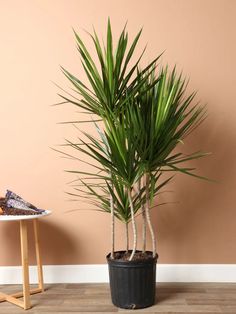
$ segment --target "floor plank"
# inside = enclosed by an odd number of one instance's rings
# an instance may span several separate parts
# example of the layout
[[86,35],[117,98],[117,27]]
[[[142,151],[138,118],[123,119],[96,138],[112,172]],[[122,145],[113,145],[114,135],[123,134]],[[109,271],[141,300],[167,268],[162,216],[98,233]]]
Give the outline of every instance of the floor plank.
[[[191,314],[222,313],[227,313],[236,314],[236,284],[204,283],[188,283],[184,284],[174,283],[161,283],[157,285],[156,305],[145,309],[135,310],[135,313],[147,313],[152,314],[157,313],[182,314],[187,313]],[[52,285],[46,285],[46,292],[37,294],[31,296],[32,304],[32,309],[28,310],[26,314],[51,314],[56,313],[60,314],[77,313],[94,313],[98,314],[102,313],[106,314],[117,313],[134,313],[133,310],[118,309],[111,303],[109,287],[107,284],[56,284]],[[0,313],[5,314],[22,314],[24,311],[16,306],[3,301],[0,305]],[[21,290],[21,286],[17,285],[1,285],[0,292],[11,293],[17,292]]]

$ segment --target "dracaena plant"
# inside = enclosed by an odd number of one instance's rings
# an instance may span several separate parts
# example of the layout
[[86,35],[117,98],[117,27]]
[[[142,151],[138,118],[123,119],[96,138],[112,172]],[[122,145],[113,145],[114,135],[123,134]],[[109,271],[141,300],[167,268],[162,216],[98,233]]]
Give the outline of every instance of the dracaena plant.
[[[81,168],[68,171],[78,175],[73,185],[74,191],[69,194],[90,203],[100,210],[111,214],[111,258],[114,258],[115,228],[114,229],[115,217],[125,224],[126,250],[129,251],[129,239],[128,224],[132,223],[133,239],[132,249],[129,259],[132,260],[137,249],[137,238],[136,215],[141,214],[143,223],[142,232],[142,251],[146,252],[146,232],[148,227],[152,240],[153,257],[156,255],[156,240],[150,214],[154,199],[158,201],[159,191],[171,181],[172,175],[161,181],[163,172],[178,172],[202,178],[193,173],[194,168],[182,167],[181,163],[205,156],[207,153],[197,152],[187,155],[172,152],[180,142],[205,119],[205,109],[197,104],[192,106],[195,93],[186,96],[187,83],[182,76],[177,74],[175,68],[170,72],[167,67],[157,67],[156,63],[160,56],[156,58],[141,70],[139,66],[144,50],[137,60],[133,62],[133,55],[142,31],[140,30],[128,49],[128,34],[125,27],[121,33],[114,51],[111,26],[108,19],[106,45],[102,46],[95,31],[90,36],[93,42],[97,56],[95,61],[78,34],[74,32],[83,68],[89,82],[87,85],[64,68],[61,69],[73,86],[73,94],[67,92],[59,95],[63,99],[62,103],[70,103],[82,109],[92,117],[87,122],[93,124],[98,132],[96,137],[82,131],[84,137],[79,137],[79,143],[66,140],[66,144],[79,153],[93,159],[92,164],[74,154],[63,153],[82,162],[88,163],[94,169],[86,172]],[[79,123],[79,119],[70,123]]]

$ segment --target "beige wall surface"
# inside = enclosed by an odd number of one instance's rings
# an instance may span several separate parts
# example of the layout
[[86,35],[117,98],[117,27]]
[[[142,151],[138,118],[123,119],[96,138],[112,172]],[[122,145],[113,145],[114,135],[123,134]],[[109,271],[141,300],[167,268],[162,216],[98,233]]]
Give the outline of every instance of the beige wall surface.
[[[53,210],[53,215],[41,220],[41,235],[44,264],[90,264],[105,263],[105,256],[110,246],[110,216],[90,210],[86,203],[71,203],[64,192],[69,190],[67,183],[75,178],[64,171],[66,169],[75,169],[84,165],[60,157],[51,148],[64,142],[64,138],[72,139],[78,136],[78,131],[70,125],[61,125],[57,122],[82,118],[71,105],[56,107],[49,106],[59,101],[57,94],[60,90],[52,83],[55,82],[68,90],[69,85],[61,73],[58,65],[63,66],[83,79],[85,77],[80,64],[72,31],[73,26],[90,47],[91,43],[84,30],[92,31],[92,24],[104,38],[107,20],[110,15],[114,33],[116,38],[127,20],[130,39],[137,33],[140,27],[144,28],[139,47],[139,51],[148,43],[144,61],[149,61],[165,49],[161,63],[168,62],[171,66],[176,63],[179,70],[183,70],[187,77],[191,77],[189,88],[198,91],[197,99],[208,104],[208,119],[186,142],[182,148],[186,153],[200,149],[213,152],[211,157],[192,163],[199,169],[198,173],[218,180],[220,183],[214,184],[178,175],[168,189],[174,192],[163,194],[158,202],[171,202],[152,211],[158,241],[159,263],[236,263],[236,86],[236,44],[235,40],[236,26],[236,1],[218,0],[149,0],[145,1],[123,0],[116,1],[46,0],[0,0],[0,114],[1,118],[0,127],[1,160],[0,165],[0,193],[4,194],[7,187],[38,206]],[[16,223],[0,222],[0,265],[20,265],[19,246],[19,229]],[[122,226],[117,223],[117,249],[124,247],[122,236]],[[33,252],[30,261],[34,262]],[[30,248],[34,248],[30,239]],[[88,131],[90,127],[83,125]]]

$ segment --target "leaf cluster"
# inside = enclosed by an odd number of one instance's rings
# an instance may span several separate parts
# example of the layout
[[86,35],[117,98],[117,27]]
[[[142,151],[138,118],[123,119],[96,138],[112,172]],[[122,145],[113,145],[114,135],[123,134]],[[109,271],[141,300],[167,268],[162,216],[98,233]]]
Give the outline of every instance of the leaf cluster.
[[79,170],[69,171],[79,176],[78,185],[74,186],[75,192],[69,195],[82,197],[103,211],[110,212],[110,200],[112,196],[114,203],[114,215],[123,222],[129,222],[131,218],[128,190],[132,191],[134,211],[137,214],[142,205],[146,202],[145,188],[137,189],[138,183],[147,172],[150,177],[149,188],[151,199],[173,178],[170,177],[160,183],[161,174],[167,171],[178,172],[202,178],[193,173],[194,168],[182,167],[182,163],[205,156],[207,153],[197,152],[187,155],[180,153],[173,153],[177,145],[182,142],[197,126],[203,122],[206,116],[205,108],[196,104],[192,106],[195,96],[195,92],[186,97],[187,82],[185,78],[177,74],[175,68],[170,72],[167,67],[157,67],[157,61],[160,55],[141,70],[139,66],[144,50],[135,63],[131,63],[132,58],[141,34],[141,29],[128,49],[128,34],[125,26],[120,35],[116,48],[114,50],[110,20],[108,20],[106,45],[102,45],[95,30],[93,34],[89,34],[93,42],[98,59],[99,68],[78,34],[74,31],[83,68],[90,84],[89,87],[68,71],[62,67],[63,73],[72,84],[75,96],[68,93],[67,96],[60,94],[63,101],[74,105],[97,117],[103,122],[101,128],[91,117],[91,122],[95,125],[98,137],[94,137],[87,133],[83,132],[85,140],[80,139],[79,144],[67,140],[67,145],[93,159],[94,172],[86,172]]

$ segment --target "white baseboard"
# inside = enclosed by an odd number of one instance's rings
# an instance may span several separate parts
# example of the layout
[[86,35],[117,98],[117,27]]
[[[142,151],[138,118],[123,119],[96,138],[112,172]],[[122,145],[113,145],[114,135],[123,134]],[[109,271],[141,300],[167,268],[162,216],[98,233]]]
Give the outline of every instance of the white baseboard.
[[[157,264],[157,282],[236,282],[236,264]],[[103,264],[99,265],[49,265],[43,266],[44,278],[45,283],[106,283],[109,281],[107,265]],[[0,266],[0,284],[20,284],[22,281],[22,270],[20,266]],[[30,279],[31,283],[37,283],[37,271],[36,266],[30,266]]]

